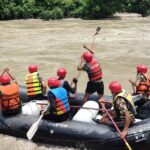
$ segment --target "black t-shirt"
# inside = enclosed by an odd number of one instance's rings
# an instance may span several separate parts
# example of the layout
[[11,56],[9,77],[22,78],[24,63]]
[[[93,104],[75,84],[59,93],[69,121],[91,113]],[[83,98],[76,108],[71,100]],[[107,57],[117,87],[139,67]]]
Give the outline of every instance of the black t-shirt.
[[68,81],[64,81],[63,86],[63,88],[65,88],[69,94],[70,91],[70,93],[75,94],[76,90],[76,87],[71,87]]
[[50,102],[50,106],[49,110],[50,112],[55,110],[56,108],[56,103],[55,99],[56,99],[55,95],[50,91],[49,90],[47,97]]

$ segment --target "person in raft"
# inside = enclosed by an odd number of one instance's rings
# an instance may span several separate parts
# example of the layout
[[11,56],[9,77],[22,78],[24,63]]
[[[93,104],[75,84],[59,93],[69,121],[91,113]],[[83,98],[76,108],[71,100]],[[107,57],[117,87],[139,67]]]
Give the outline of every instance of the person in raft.
[[36,65],[29,65],[28,69],[29,73],[27,74],[26,75],[25,80],[26,82],[27,94],[30,100],[37,100],[46,99],[48,98],[43,95],[46,93],[46,85],[42,79],[42,78],[38,72],[38,66]]
[[64,68],[59,68],[57,71],[58,80],[60,81],[60,86],[66,89],[67,90],[68,98],[70,98],[70,93],[73,94],[75,94],[77,89],[77,82],[78,82],[77,78],[73,78],[72,83],[74,83],[74,87],[71,87],[71,86],[67,80],[65,80],[66,74],[67,74],[67,70]]
[[0,89],[0,105],[2,113],[5,116],[9,116],[19,114],[21,111],[21,101],[19,95],[19,87],[15,78],[9,73],[9,69],[7,68],[5,68],[4,71],[5,73],[1,76],[0,81],[1,82]]
[[[104,103],[101,103],[101,101],[103,101],[104,97],[103,99],[104,91],[104,84],[102,79],[103,75],[102,69],[100,64],[98,60],[99,59],[97,59],[93,56],[94,52],[89,48],[85,45],[82,46],[87,49],[90,52],[85,52],[82,54],[80,62],[77,68],[77,70],[82,70],[87,72],[89,79],[89,81],[88,81],[84,96],[83,100],[83,104],[84,103],[88,100],[89,96],[95,92],[97,92],[99,96],[99,103],[103,110],[104,108]],[[86,64],[82,65],[84,61],[86,62],[84,63]]]
[[[128,131],[129,126],[133,124],[135,120],[135,115],[136,113],[134,103],[132,99],[132,96],[124,90],[123,90],[121,85],[118,81],[114,81],[109,84],[109,88],[113,96],[112,107],[113,105],[114,111],[109,109],[109,114],[111,115],[118,126],[119,127],[123,128],[123,129],[120,136],[122,137],[120,138],[125,138],[126,135]],[[98,123],[104,124],[112,126],[114,126],[109,117],[106,113],[100,120],[96,119],[93,118],[94,121]]]
[[146,65],[142,64],[141,64],[137,66],[137,76],[135,81],[134,81],[130,79],[129,81],[132,85],[134,89],[135,86],[136,90],[134,90],[134,94],[133,95],[141,94],[143,95],[142,99],[139,100],[135,102],[135,105],[138,106],[143,105],[148,99],[150,95],[150,75],[147,74],[148,70],[148,67]]
[[50,102],[50,106],[48,112],[46,112],[44,118],[47,119],[52,120],[50,121],[61,122],[69,119],[69,116],[70,108],[68,100],[66,88],[65,90],[63,87],[59,87],[60,83],[59,81],[56,77],[52,77],[48,79],[48,85],[50,89],[48,93],[48,101]]

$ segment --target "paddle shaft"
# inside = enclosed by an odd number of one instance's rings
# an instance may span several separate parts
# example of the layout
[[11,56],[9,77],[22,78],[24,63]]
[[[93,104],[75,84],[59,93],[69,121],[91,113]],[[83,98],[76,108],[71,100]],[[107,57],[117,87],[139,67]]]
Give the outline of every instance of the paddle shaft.
[[100,109],[89,107],[76,106],[74,106],[70,105],[70,107],[83,109],[90,109],[95,110],[104,111],[104,109]]
[[[80,77],[81,71],[79,71],[78,76],[77,74],[76,79],[78,79]],[[71,85],[72,87],[73,82],[72,80]]]
[[14,78],[8,71],[7,74],[12,78],[10,79],[14,80]]
[[4,75],[5,71],[4,70],[0,76],[1,77]]
[[93,50],[95,43],[95,37],[101,29],[100,27],[97,27],[96,32],[94,35],[93,40],[92,46],[92,50]]
[[132,83],[133,92],[135,93],[135,89]]
[[[104,109],[107,114],[115,127],[119,134],[121,134],[121,132],[118,127],[109,113],[105,106],[104,105]],[[123,140],[124,141],[126,145],[129,150],[133,150],[132,149],[124,137]]]

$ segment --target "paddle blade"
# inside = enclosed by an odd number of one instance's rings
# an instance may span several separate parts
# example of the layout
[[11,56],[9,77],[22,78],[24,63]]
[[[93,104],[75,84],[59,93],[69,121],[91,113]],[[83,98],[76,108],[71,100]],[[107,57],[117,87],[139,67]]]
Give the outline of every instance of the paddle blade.
[[128,143],[129,142],[125,141],[126,147],[127,145],[128,150],[132,150],[132,149]]
[[142,98],[144,96],[141,94],[137,94],[139,95],[132,95],[132,100],[133,98],[134,103]]
[[97,35],[98,33],[101,29],[101,27],[97,27],[96,32],[94,35]]
[[98,26],[96,30],[98,33],[101,29],[101,27]]
[[26,135],[29,140],[31,140],[36,132],[37,131],[39,122],[35,122],[35,124],[34,122],[28,131]]
[[28,131],[26,135],[29,140],[31,140],[36,132],[38,128],[39,124],[41,120],[44,115],[45,111],[46,112],[50,105],[50,104],[49,102],[47,106],[42,112],[42,114],[36,122],[34,122]]

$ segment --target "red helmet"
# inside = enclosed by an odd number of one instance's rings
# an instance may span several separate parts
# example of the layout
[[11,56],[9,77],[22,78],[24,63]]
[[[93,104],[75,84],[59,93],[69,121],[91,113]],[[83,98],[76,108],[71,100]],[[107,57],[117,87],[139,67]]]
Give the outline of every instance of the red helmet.
[[137,72],[143,73],[147,73],[148,69],[147,66],[143,65],[145,64],[141,64],[137,66]]
[[122,88],[121,84],[117,81],[114,81],[109,84],[109,88],[112,93],[112,94],[116,94],[120,92],[122,89]]
[[48,79],[48,86],[51,87],[56,87],[60,85],[58,84],[60,84],[58,79],[56,77],[52,77]]
[[59,68],[57,71],[57,75],[60,77],[65,77],[65,76],[67,72],[68,71],[64,68]]
[[90,62],[93,58],[93,54],[89,52],[84,52],[82,55],[83,57],[86,62]]
[[3,84],[10,83],[11,81],[10,77],[6,75],[4,75],[0,78],[0,82]]
[[38,66],[36,65],[29,65],[28,69],[30,73],[37,72],[38,68]]

